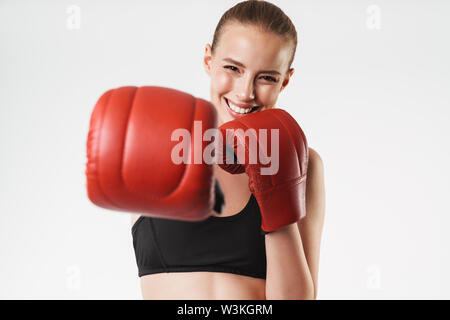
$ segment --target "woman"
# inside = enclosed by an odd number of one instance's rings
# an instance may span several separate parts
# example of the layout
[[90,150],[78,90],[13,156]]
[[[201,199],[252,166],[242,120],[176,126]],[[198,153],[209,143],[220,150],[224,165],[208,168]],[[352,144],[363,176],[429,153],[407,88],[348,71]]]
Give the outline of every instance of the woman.
[[[187,222],[132,216],[132,231],[144,299],[313,299],[317,298],[319,253],[325,206],[323,164],[317,152],[309,148],[309,159],[306,195],[307,216],[297,222],[265,235],[260,232],[261,220],[258,206],[248,187],[248,178],[246,174],[231,175],[218,167],[215,168],[216,188],[216,204],[210,218],[201,222]],[[275,5],[262,1],[244,1],[231,8],[223,15],[216,28],[212,45],[206,45],[204,60],[205,71],[211,78],[210,99],[217,111],[220,125],[242,116],[250,110],[255,113],[274,107],[279,95],[288,84],[294,72],[291,66],[296,51],[297,39],[296,30],[289,18]],[[164,260],[169,256],[179,258],[179,265],[165,265]],[[172,234],[170,240],[161,238],[163,234]]]

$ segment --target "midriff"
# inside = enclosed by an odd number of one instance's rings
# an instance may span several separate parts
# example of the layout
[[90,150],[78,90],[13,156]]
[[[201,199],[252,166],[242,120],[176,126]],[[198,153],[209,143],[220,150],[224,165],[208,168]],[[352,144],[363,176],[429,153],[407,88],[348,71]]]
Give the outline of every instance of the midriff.
[[265,300],[265,280],[251,277],[227,273],[217,272],[173,272],[171,273],[162,273],[147,275],[141,277],[141,286],[143,298],[151,300],[165,299],[176,300]]

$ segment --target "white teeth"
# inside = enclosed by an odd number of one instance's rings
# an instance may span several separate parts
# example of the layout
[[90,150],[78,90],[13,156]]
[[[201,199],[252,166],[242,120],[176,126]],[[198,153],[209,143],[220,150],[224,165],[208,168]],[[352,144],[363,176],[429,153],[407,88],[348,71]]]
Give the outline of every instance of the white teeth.
[[228,100],[227,99],[228,105],[232,111],[242,114],[246,114],[250,112],[254,108],[245,108],[247,109],[241,108],[233,104]]

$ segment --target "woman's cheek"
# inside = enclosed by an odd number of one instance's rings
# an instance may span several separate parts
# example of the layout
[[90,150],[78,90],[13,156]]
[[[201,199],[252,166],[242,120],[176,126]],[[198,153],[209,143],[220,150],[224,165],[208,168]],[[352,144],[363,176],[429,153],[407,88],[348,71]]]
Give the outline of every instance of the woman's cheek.
[[261,88],[257,94],[259,98],[259,101],[264,105],[265,109],[273,107],[275,105],[278,98],[279,93],[278,91],[278,94],[276,89],[272,87],[264,87],[266,88]]
[[214,82],[214,89],[217,94],[223,94],[228,92],[232,90],[232,85],[233,81],[232,76],[228,73],[224,71],[220,70],[221,71],[217,71],[214,75],[213,84]]

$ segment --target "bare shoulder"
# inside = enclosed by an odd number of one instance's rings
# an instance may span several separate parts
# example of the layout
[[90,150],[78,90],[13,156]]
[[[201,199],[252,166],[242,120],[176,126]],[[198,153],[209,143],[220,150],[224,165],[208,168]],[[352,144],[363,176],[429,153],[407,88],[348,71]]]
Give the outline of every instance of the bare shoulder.
[[324,165],[322,159],[316,150],[309,148],[309,156],[307,176],[306,189],[306,196],[307,216],[309,216],[309,220],[315,220],[320,224],[322,223],[325,210],[325,192]]
[[321,157],[317,151],[312,148],[308,148],[309,155],[308,166],[308,171],[314,171],[314,175],[319,174],[323,175],[324,165],[323,166],[323,161]]

